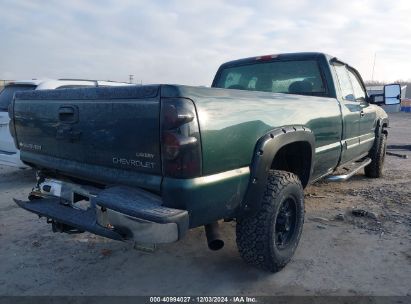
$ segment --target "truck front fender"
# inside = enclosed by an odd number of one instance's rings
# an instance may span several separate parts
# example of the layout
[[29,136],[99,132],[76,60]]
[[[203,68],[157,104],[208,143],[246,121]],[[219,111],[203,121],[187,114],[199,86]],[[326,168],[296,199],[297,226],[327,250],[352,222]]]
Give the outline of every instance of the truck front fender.
[[308,166],[309,169],[301,176],[299,176],[303,186],[307,185],[310,179],[313,169],[315,150],[315,138],[313,133],[309,128],[302,126],[288,126],[286,127],[276,128],[267,133],[259,139],[255,147],[253,158],[250,167],[250,179],[244,200],[242,201],[240,214],[245,213],[247,214],[255,212],[259,210],[265,189],[268,173],[271,168],[274,158],[281,148],[293,143],[301,142],[308,143],[311,151],[311,155],[307,155],[309,163]]

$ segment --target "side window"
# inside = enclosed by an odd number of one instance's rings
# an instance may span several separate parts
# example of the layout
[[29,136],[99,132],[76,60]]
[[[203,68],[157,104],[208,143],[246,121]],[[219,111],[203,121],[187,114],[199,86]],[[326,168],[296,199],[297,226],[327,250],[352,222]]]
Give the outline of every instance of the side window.
[[353,71],[349,70],[348,69],[348,73],[354,90],[354,93],[356,101],[365,101],[366,97],[366,94],[362,86],[358,77]]
[[353,101],[355,100],[354,93],[348,73],[346,68],[345,65],[334,65],[335,69],[339,82],[343,98],[347,100]]

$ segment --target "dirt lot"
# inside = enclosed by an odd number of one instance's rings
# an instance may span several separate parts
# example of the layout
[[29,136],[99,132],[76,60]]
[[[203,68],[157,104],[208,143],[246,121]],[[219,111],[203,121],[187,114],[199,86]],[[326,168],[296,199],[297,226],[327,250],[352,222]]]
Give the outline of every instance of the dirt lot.
[[[245,265],[236,250],[234,223],[225,223],[224,230],[226,246],[218,252],[211,252],[207,248],[203,229],[194,229],[182,242],[161,246],[153,253],[145,253],[134,250],[129,244],[109,240],[86,233],[78,235],[54,234],[44,220],[17,207],[12,201],[13,197],[24,199],[34,184],[34,172],[30,170],[23,171],[0,167],[0,274],[0,295],[217,295],[390,295],[411,295],[411,151],[391,150],[395,152],[408,155],[408,159],[387,155],[385,178],[374,180],[365,178],[361,172],[346,183],[335,183],[319,182],[306,189],[306,221],[301,242],[294,258],[288,266],[277,274],[269,274]],[[407,113],[391,114],[391,128],[389,132],[389,146],[407,145],[411,147],[411,115]],[[369,211],[368,215],[358,217],[351,214],[354,207]]]

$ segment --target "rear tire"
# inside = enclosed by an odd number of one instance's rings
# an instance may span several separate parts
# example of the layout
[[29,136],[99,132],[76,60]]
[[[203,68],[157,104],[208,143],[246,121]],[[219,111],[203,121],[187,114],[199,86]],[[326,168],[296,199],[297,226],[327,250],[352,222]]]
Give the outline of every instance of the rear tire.
[[291,259],[297,247],[301,236],[304,220],[304,195],[303,188],[299,179],[295,174],[289,172],[274,170],[269,171],[266,188],[260,209],[256,214],[238,220],[236,228],[236,239],[239,252],[243,259],[246,263],[271,272],[276,272],[282,269]]
[[373,147],[369,154],[371,159],[371,163],[364,168],[365,174],[367,177],[374,178],[378,178],[383,176],[383,169],[386,152],[387,142],[387,136],[385,133],[381,133],[376,139]]

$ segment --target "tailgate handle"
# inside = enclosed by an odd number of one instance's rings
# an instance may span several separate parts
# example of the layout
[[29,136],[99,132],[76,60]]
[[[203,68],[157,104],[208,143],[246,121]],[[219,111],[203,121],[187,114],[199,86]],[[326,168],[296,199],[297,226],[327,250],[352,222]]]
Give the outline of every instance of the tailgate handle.
[[73,106],[61,106],[58,111],[59,119],[60,121],[68,123],[74,123],[78,121],[78,111],[77,107]]

